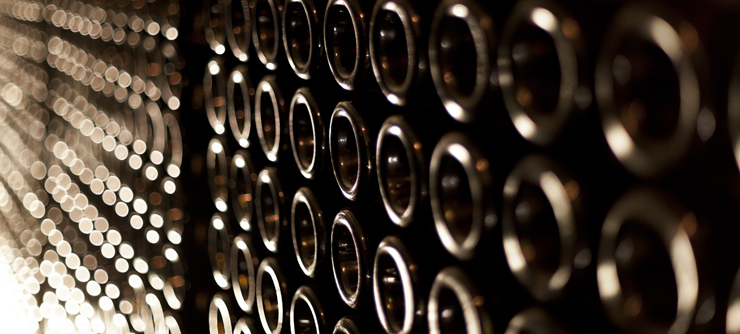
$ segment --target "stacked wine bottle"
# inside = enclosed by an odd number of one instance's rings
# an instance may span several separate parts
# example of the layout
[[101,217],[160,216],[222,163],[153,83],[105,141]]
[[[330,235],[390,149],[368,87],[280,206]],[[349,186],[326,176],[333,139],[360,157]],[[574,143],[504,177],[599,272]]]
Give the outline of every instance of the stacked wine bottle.
[[191,49],[189,97],[193,112],[183,119],[189,160],[190,222],[184,237],[192,243],[188,276],[195,315],[190,330],[218,333],[530,333],[740,333],[738,254],[740,187],[740,66],[736,66],[740,6],[717,1],[707,3],[654,1],[648,4],[622,1],[342,0],[207,0],[187,17],[194,23],[180,38]]

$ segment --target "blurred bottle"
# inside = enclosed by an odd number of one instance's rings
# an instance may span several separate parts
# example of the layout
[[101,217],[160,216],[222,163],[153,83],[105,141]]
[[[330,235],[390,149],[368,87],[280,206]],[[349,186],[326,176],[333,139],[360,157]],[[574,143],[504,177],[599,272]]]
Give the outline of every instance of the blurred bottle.
[[[184,277],[186,264],[182,256],[182,252],[179,247],[167,243],[162,249],[162,254],[165,260],[162,264],[159,270],[164,283],[162,291],[165,299],[170,308],[174,310],[178,310],[182,309],[186,295],[186,282]],[[159,260],[162,260],[160,256]],[[157,267],[155,264],[153,267]]]
[[[215,295],[211,301],[208,313],[209,333],[233,333],[233,325],[236,321],[236,316],[231,311],[230,299],[227,294],[222,292]],[[148,321],[152,321],[149,317]]]
[[716,120],[707,89],[703,47],[693,25],[672,15],[640,6],[627,6],[617,14],[606,36],[597,62],[595,84],[596,99],[601,115],[603,131],[613,153],[630,172],[640,177],[654,177],[676,168],[691,149],[712,137]]
[[422,17],[411,3],[405,0],[380,0],[375,3],[370,23],[369,40],[369,53],[372,66],[378,84],[389,102],[401,106],[407,105],[409,98],[416,89],[422,77],[428,70],[426,54],[427,41],[422,37],[425,33],[422,29]]
[[307,333],[322,334],[329,333],[331,324],[334,324],[343,312],[336,306],[341,306],[336,299],[336,295],[327,291],[323,291],[322,285],[302,285],[295,293],[292,298],[290,309],[290,330],[291,334]]
[[396,334],[406,334],[416,331],[421,332],[427,330],[427,324],[424,320],[426,311],[426,291],[430,290],[435,272],[449,260],[441,250],[431,245],[420,247],[420,242],[434,236],[418,232],[413,238],[409,236],[400,237],[394,235],[388,236],[381,241],[375,255],[373,275],[373,292],[376,311],[381,324],[387,333]]
[[256,190],[255,182],[257,179],[257,171],[252,163],[249,153],[243,150],[238,150],[232,158],[229,173],[229,184],[232,200],[232,210],[237,223],[243,231],[251,232],[255,224],[254,223],[253,215]]
[[386,221],[381,208],[376,206],[368,206],[348,209],[344,209],[338,213],[334,219],[331,232],[331,259],[334,279],[340,298],[349,306],[356,309],[363,309],[371,306],[372,297],[370,294],[373,272],[372,264],[377,246],[384,234],[384,227],[378,223]]
[[325,51],[330,69],[337,83],[345,90],[355,90],[362,81],[368,70],[369,64],[367,45],[366,10],[362,5],[370,2],[361,3],[356,0],[329,0],[324,13],[323,39]]
[[256,128],[262,149],[270,162],[277,162],[289,146],[288,136],[288,120],[286,116],[285,103],[282,95],[282,91],[279,86],[274,75],[267,75],[257,85],[255,96],[255,120]]
[[[149,161],[155,165],[160,166],[164,160],[164,154],[167,136],[167,131],[162,112],[158,105],[152,102],[148,102],[145,106],[147,118],[145,121],[147,123],[146,130],[148,132],[152,132],[147,136],[146,147],[146,152],[140,153],[144,156],[148,156]],[[147,179],[158,184],[160,172],[164,172],[161,167],[157,167],[158,173],[155,175],[146,175]]]
[[230,266],[231,245],[233,237],[231,233],[227,217],[223,214],[217,213],[211,219],[208,229],[208,253],[211,264],[212,274],[218,286],[223,290],[227,290],[231,287]]
[[481,150],[465,134],[454,132],[443,136],[435,147],[430,164],[430,199],[437,233],[447,251],[460,260],[469,260],[474,257],[481,241],[498,222],[499,218],[493,203],[495,198],[492,166]]
[[451,266],[443,269],[438,273],[431,288],[428,305],[428,318],[429,332],[433,334],[464,333],[471,333],[492,334],[494,330],[486,308],[487,304],[484,297],[478,293],[477,288],[468,278],[465,272],[458,267]]
[[225,27],[226,37],[229,43],[233,55],[242,62],[246,62],[248,59],[252,35],[251,32],[252,24],[251,22],[252,14],[250,10],[250,5],[248,0],[224,0],[223,4],[224,8]]
[[589,71],[583,68],[584,39],[579,23],[557,4],[538,0],[525,0],[519,2],[509,16],[503,32],[498,50],[498,79],[504,102],[513,123],[521,136],[537,145],[546,146],[555,141],[578,112],[587,109],[592,103],[592,89],[585,78]]
[[300,172],[306,179],[316,179],[323,170],[326,153],[326,131],[322,118],[324,118],[314,97],[310,90],[305,87],[297,90],[293,96],[290,105],[288,125],[293,156]]
[[176,179],[180,176],[181,170],[183,151],[183,146],[180,125],[175,114],[172,112],[166,112],[163,116],[163,122],[166,127],[166,138],[163,163],[162,164],[169,176]]
[[[597,267],[598,286],[602,302],[613,322],[625,331],[686,333],[694,322],[708,321],[706,313],[700,318],[697,309],[708,301],[705,287],[712,285],[700,272],[704,265],[701,259],[703,251],[695,251],[701,247],[695,243],[699,226],[695,214],[682,208],[655,191],[643,188],[638,188],[627,193],[613,205],[605,220],[602,228]],[[714,310],[707,316],[712,319]]]
[[226,131],[227,111],[227,104],[226,85],[224,77],[225,68],[221,57],[214,57],[207,63],[203,80],[203,90],[206,113],[210,124],[216,134],[222,134]]
[[434,127],[427,126],[425,117],[415,117],[397,115],[387,118],[380,130],[376,146],[376,162],[379,188],[382,199],[389,217],[396,224],[402,227],[407,227],[414,221],[425,220],[429,215],[428,164],[433,148],[429,143],[439,140],[438,133]]
[[374,177],[374,152],[372,143],[375,143],[374,130],[369,127],[352,102],[343,101],[337,104],[332,115],[329,130],[329,141],[330,155],[335,177],[341,191],[346,198],[353,201],[366,194]]
[[[218,54],[223,54],[225,51],[226,36],[225,27],[224,4],[222,0],[208,0],[203,2],[203,11],[202,16],[203,22],[203,26],[205,30],[205,36],[210,48]],[[124,14],[124,20],[126,17]]]
[[255,92],[254,87],[249,77],[247,66],[237,66],[231,73],[226,84],[226,90],[228,118],[231,131],[234,138],[242,148],[247,148],[251,145],[249,139],[251,132],[253,122],[254,114],[252,110],[252,104],[255,99]]
[[575,180],[559,168],[555,163],[540,155],[530,155],[521,160],[513,169],[507,178],[503,189],[502,228],[503,244],[509,268],[520,283],[525,286],[531,295],[540,302],[546,302],[560,298],[571,283],[591,262],[591,253],[585,240],[582,217],[581,188]]
[[285,247],[289,247],[290,239],[283,235],[286,231],[288,224],[286,201],[291,192],[287,193],[284,189],[276,168],[272,167],[265,167],[257,176],[255,198],[255,203],[259,233],[266,248],[271,252],[276,253]]
[[312,191],[306,187],[302,187],[296,192],[292,201],[291,212],[291,227],[293,246],[296,258],[303,274],[309,277],[316,278],[323,267],[323,262],[325,261],[327,244],[326,230],[324,220],[325,215],[320,206],[321,205]]
[[255,0],[250,6],[254,9],[251,29],[252,35],[252,40],[259,59],[265,66],[269,70],[275,70],[278,66],[278,56],[280,52],[280,21],[282,17],[283,5],[283,0]]
[[[170,42],[163,42],[159,48],[166,59],[163,66],[163,72],[166,78],[164,84],[159,88],[161,91],[161,98],[170,110],[178,110],[181,106],[181,98],[183,82],[183,69],[185,62],[183,58],[181,58],[177,44]],[[170,27],[169,31],[176,31],[178,30]]]
[[212,200],[217,210],[225,213],[228,209],[228,197],[229,193],[228,186],[229,167],[227,162],[226,153],[226,149],[223,138],[215,137],[209,143],[206,158],[206,164],[208,175],[208,181]]
[[298,77],[305,80],[309,80],[316,76],[318,70],[322,68],[323,60],[322,30],[323,11],[326,6],[326,0],[287,0],[282,15],[282,21],[283,43],[290,66]]
[[266,258],[261,263],[257,272],[257,308],[260,322],[265,333],[276,334],[284,333],[289,317],[289,306],[288,304],[290,296],[289,284],[286,279],[281,270],[277,259],[273,258]]
[[484,112],[492,112],[487,108],[491,103],[491,97],[496,85],[495,70],[495,40],[493,19],[481,5],[472,0],[445,0],[440,3],[435,13],[430,34],[429,47],[429,60],[431,73],[438,94],[449,115],[459,122],[470,123]]
[[233,241],[230,256],[230,266],[231,284],[237,304],[242,311],[250,314],[253,313],[256,296],[256,274],[259,263],[259,259],[256,248],[253,245],[251,236],[243,233],[236,236]]

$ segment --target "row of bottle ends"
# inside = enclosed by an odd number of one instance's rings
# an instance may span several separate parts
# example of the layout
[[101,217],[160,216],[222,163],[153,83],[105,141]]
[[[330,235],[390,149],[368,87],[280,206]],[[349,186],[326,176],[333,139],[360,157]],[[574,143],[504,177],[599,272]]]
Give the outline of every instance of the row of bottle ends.
[[[325,332],[332,317],[356,313],[365,314],[373,310],[386,333],[408,333],[427,326],[434,333],[466,329],[470,332],[491,333],[492,309],[507,312],[526,304],[529,298],[508,302],[516,290],[483,283],[488,279],[507,281],[493,268],[473,270],[463,263],[456,264],[434,250],[439,246],[420,243],[424,236],[399,234],[383,235],[376,208],[344,208],[334,218],[330,230],[324,226],[324,213],[310,188],[301,188],[296,192],[291,207],[289,231],[279,223],[259,223],[259,237],[264,245],[254,243],[248,232],[232,237],[226,215],[216,213],[211,220],[208,233],[211,264],[216,282],[223,290],[233,290],[233,295],[217,294],[212,305],[211,318],[221,312],[221,323],[229,321],[228,307],[237,305],[245,313],[256,313],[266,333],[276,333],[290,325],[291,333],[299,333],[298,328],[316,328],[317,333]],[[596,322],[600,326],[612,326],[628,332],[646,327],[671,328],[682,334],[693,328],[726,320],[727,333],[737,333],[736,320],[740,315],[733,306],[740,295],[740,285],[736,279],[730,291],[727,308],[715,304],[722,302],[712,291],[726,289],[713,286],[707,275],[706,255],[697,241],[697,218],[690,212],[677,209],[674,202],[664,195],[649,189],[636,189],[626,194],[613,205],[604,223],[597,251],[585,246],[568,217],[558,223],[565,234],[550,235],[559,246],[559,252],[510,219],[502,228],[503,252],[514,278],[531,297],[530,305],[573,305],[590,293],[579,290],[595,281],[603,309],[590,309],[595,315],[610,319],[611,325]],[[529,310],[537,315],[531,324],[524,325],[517,316],[510,320],[517,333],[531,325],[551,330],[570,326],[571,318],[560,319]],[[344,304],[358,310],[343,312],[337,304]],[[314,282],[293,291],[302,282]],[[292,270],[296,261],[301,271]],[[258,221],[264,211],[257,209]],[[328,269],[332,274],[321,274]]]
[[[493,31],[501,22],[493,22],[486,4],[470,0],[441,2],[434,11],[409,1],[381,0],[376,3],[336,0],[324,4],[308,0],[292,1],[259,0],[204,2],[203,22],[206,39],[217,54],[224,54],[228,43],[236,59],[248,61],[251,48],[266,69],[274,72],[283,61],[283,54],[298,78],[307,80],[320,77],[327,66],[339,86],[350,91],[369,90],[373,72],[378,85],[390,103],[402,106],[427,103],[424,83],[433,83],[442,106],[452,118],[464,123],[477,123],[494,120],[491,110],[506,110],[515,130],[529,142],[546,147],[562,139],[564,131],[579,118],[587,117],[587,110],[598,109],[605,139],[613,153],[628,170],[639,177],[653,178],[672,168],[699,146],[714,136],[719,123],[727,121],[734,148],[740,140],[740,106],[737,80],[732,80],[726,93],[728,114],[719,115],[715,108],[719,105],[709,87],[719,71],[709,67],[709,58],[696,27],[673,12],[656,6],[617,5],[608,27],[602,22],[585,22],[582,15],[570,15],[567,6],[547,1],[525,0],[517,2],[506,18],[500,36]],[[588,59],[588,48],[601,47],[596,59]],[[714,63],[719,64],[722,57],[717,55]],[[604,36],[593,37],[593,30]],[[733,40],[723,40],[730,46]]]
[[[581,185],[549,159],[539,155],[529,155],[515,165],[506,180],[502,195],[493,194],[488,160],[462,133],[452,133],[444,136],[435,150],[429,183],[432,190],[427,199],[417,187],[427,182],[420,177],[427,166],[416,165],[419,169],[390,168],[396,173],[390,177],[378,170],[380,188],[387,217],[380,217],[371,213],[353,214],[351,210],[343,210],[335,218],[330,232],[325,226],[324,217],[331,213],[332,200],[323,197],[324,189],[311,188],[289,189],[293,183],[281,168],[266,167],[257,173],[247,151],[239,150],[229,160],[224,144],[216,137],[209,144],[208,163],[213,200],[220,213],[214,215],[209,226],[209,238],[212,265],[222,288],[239,287],[238,262],[223,261],[227,251],[234,261],[247,247],[246,237],[237,237],[231,245],[227,211],[230,206],[241,229],[257,233],[267,251],[280,255],[291,248],[304,275],[314,278],[316,267],[330,255],[338,292],[351,307],[351,292],[364,284],[351,285],[351,275],[358,272],[358,277],[375,277],[373,284],[410,280],[416,275],[410,273],[415,267],[406,250],[394,250],[387,260],[377,258],[387,253],[366,246],[367,240],[382,238],[387,229],[377,225],[388,218],[400,227],[419,226],[415,221],[432,218],[439,239],[448,253],[463,262],[476,259],[475,253],[491,253],[492,235],[498,235],[509,268],[517,280],[536,301],[545,302],[567,298],[572,276],[588,267],[597,267],[595,280],[598,284],[600,297],[609,315],[619,324],[629,328],[631,323],[646,324],[623,314],[632,297],[660,299],[663,293],[692,302],[679,306],[681,310],[671,322],[682,328],[689,328],[695,309],[705,301],[700,292],[713,283],[705,280],[706,272],[699,263],[707,256],[699,236],[703,229],[694,213],[683,208],[663,193],[645,187],[631,190],[616,201],[606,213],[598,236],[584,231],[587,227],[583,214],[584,191],[589,184]],[[348,176],[348,161],[356,156],[351,155],[340,158],[339,154],[332,159],[346,163],[333,163],[336,181],[345,196],[349,196],[354,184],[346,181],[362,179]],[[641,266],[650,261],[665,261],[669,272],[648,279],[640,275]],[[377,149],[382,161],[398,161],[400,157],[391,153],[403,151],[403,141],[397,140],[395,149]],[[398,128],[387,133],[401,135],[407,130],[402,117],[394,116],[386,122]],[[360,256],[375,253],[376,267],[364,266],[365,273],[359,273]],[[547,229],[552,243],[538,243],[538,229]],[[388,297],[397,301],[411,300],[407,292],[412,283],[405,283],[409,286],[400,288],[404,295]],[[641,248],[641,256],[630,256],[641,242],[649,244],[650,251]],[[598,250],[588,246],[587,238],[599,238]],[[396,272],[397,279],[377,278],[387,272]],[[432,216],[425,215],[424,202],[431,202]],[[494,197],[503,200],[501,212],[497,212]],[[383,263],[391,269],[378,271],[377,263]],[[383,300],[382,289],[377,288],[376,300]],[[639,287],[629,283],[630,279],[642,281]],[[337,265],[352,264],[352,270]],[[653,288],[641,290],[644,282]],[[676,290],[656,288],[671,285]],[[371,224],[361,222],[374,216]],[[363,233],[362,226],[374,226]],[[322,249],[331,250],[332,254],[323,254]],[[365,237],[370,233],[379,234],[372,238]],[[231,262],[231,275],[226,268]],[[650,313],[646,304],[644,315]],[[227,205],[230,195],[233,205]]]

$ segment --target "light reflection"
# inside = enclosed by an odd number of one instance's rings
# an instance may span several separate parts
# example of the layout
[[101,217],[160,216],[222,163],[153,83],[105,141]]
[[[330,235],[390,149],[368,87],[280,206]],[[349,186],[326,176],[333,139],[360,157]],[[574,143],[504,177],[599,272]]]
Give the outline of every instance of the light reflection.
[[[118,232],[130,229],[119,224],[129,224],[135,229],[143,228],[143,218],[129,213],[129,202],[133,211],[143,214],[149,210],[148,194],[135,194],[124,183],[135,184],[127,175],[149,162],[160,164],[166,159],[159,151],[152,151],[121,116],[125,109],[144,105],[144,99],[166,99],[173,110],[179,106],[179,84],[170,84],[167,90],[144,91],[150,78],[139,77],[123,60],[138,55],[137,48],[142,47],[148,52],[158,53],[162,41],[173,50],[178,31],[169,21],[163,27],[148,18],[149,6],[125,15],[120,7],[108,12],[108,4],[85,4],[85,8],[64,8],[83,3],[63,3],[44,8],[37,3],[20,1],[0,8],[4,15],[0,19],[1,68],[0,99],[0,176],[8,187],[0,187],[0,220],[18,222],[13,227],[23,244],[16,248],[14,240],[5,239],[8,224],[0,226],[0,282],[0,320],[3,324],[3,332],[16,333],[57,332],[113,332],[116,325],[124,332],[129,332],[126,314],[132,314],[132,304],[121,301],[118,313],[112,300],[120,297],[115,276],[125,281],[126,275],[108,275],[114,261],[116,272],[127,273],[130,269],[127,260],[135,255],[130,234]],[[167,171],[171,178],[178,178],[182,147],[179,134],[171,138],[172,154]],[[105,59],[97,59],[99,52],[90,50],[93,40],[110,45]],[[164,323],[165,319],[160,303],[147,300],[151,304],[157,323]],[[43,25],[59,27],[72,42],[53,35]],[[146,168],[143,175],[153,181],[160,175],[157,168]],[[177,320],[168,314],[168,326],[175,328]],[[100,95],[95,101],[87,101],[89,91]],[[167,123],[170,127],[178,121],[170,113]],[[110,152],[113,159],[102,159],[98,153]],[[168,233],[169,240],[178,240],[180,233]],[[45,296],[39,306],[33,294]],[[177,190],[173,185],[165,187],[171,195]],[[145,31],[151,36],[142,37],[137,33]],[[99,264],[94,254],[101,255]],[[105,258],[116,259],[106,264]]]
[[549,10],[542,8],[535,8],[532,12],[531,17],[532,21],[538,26],[543,29],[550,32],[554,32],[558,27],[558,21],[556,17]]

